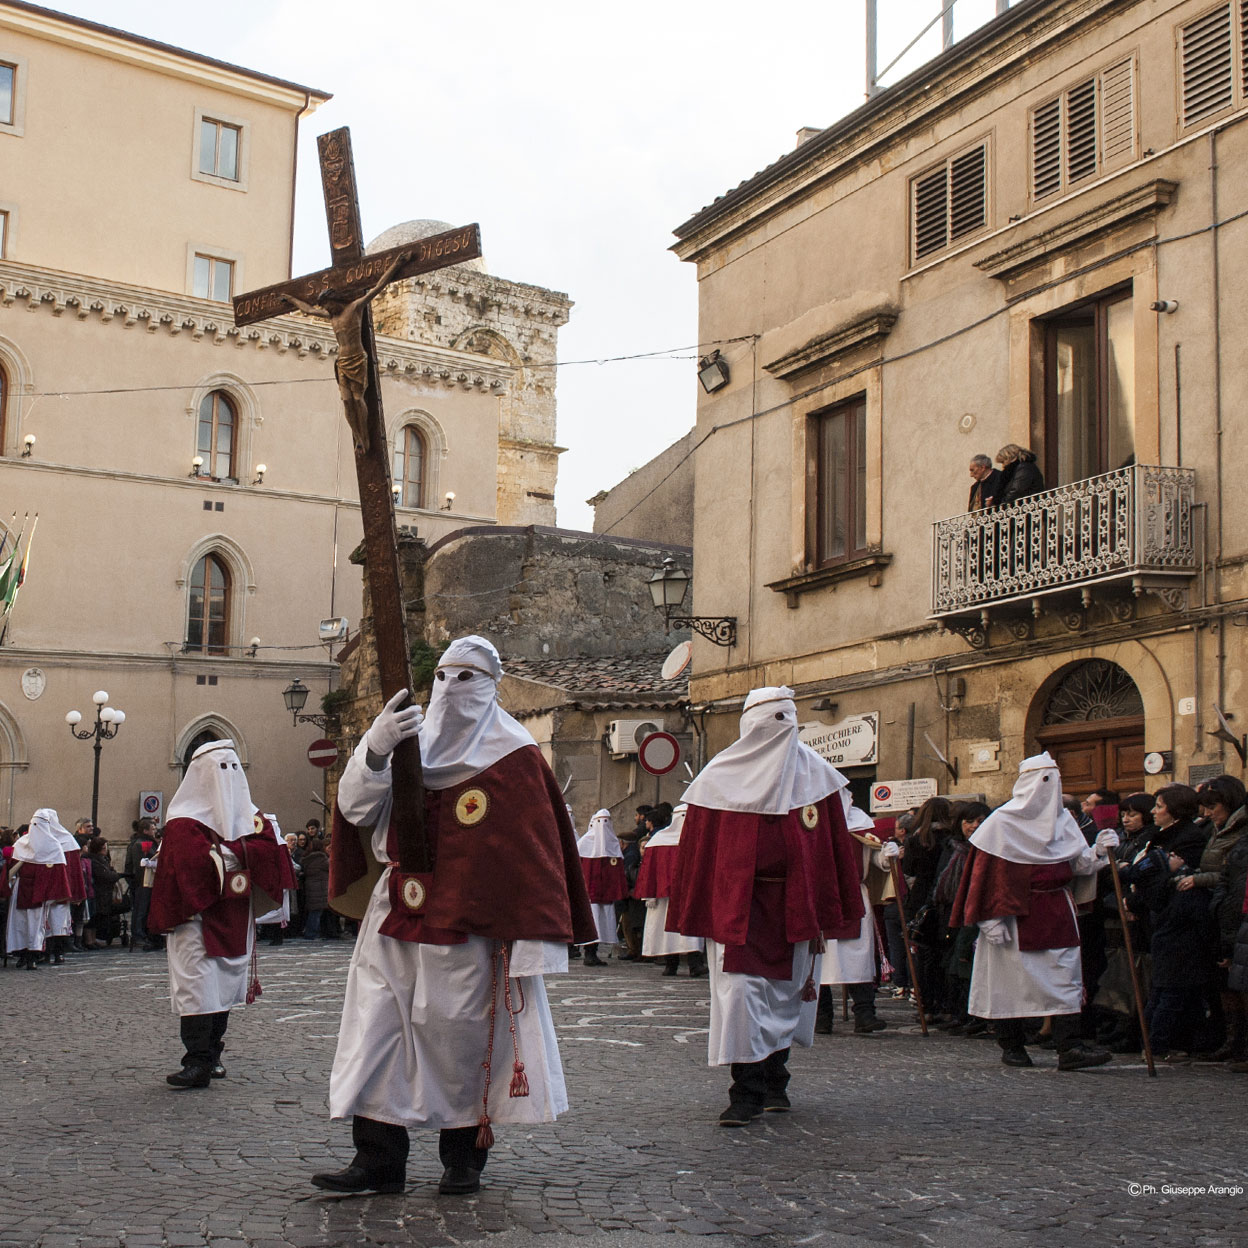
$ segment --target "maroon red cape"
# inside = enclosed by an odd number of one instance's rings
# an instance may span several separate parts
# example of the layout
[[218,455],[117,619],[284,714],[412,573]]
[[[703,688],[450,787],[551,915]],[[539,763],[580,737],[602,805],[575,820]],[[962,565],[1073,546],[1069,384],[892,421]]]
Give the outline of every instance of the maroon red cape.
[[66,868],[70,892],[68,900],[74,904],[83,903],[87,898],[87,892],[82,861],[82,851],[78,849],[65,852]]
[[[251,898],[222,897],[218,872],[209,854],[216,843],[211,829],[196,820],[176,818],[167,823],[158,859],[147,923],[148,930],[162,935],[197,915],[203,915],[205,947],[210,956],[237,956],[246,951],[246,923],[250,921]],[[273,898],[280,898],[284,889],[296,887],[289,853],[269,829],[226,843],[235,856],[244,860],[254,885]]]
[[1074,877],[1068,863],[1032,864],[1011,862],[972,846],[955,898],[948,926],[954,928],[971,926],[987,919],[1016,916],[1020,949],[1026,951],[1079,946],[1080,940],[1066,885]]
[[47,902],[69,902],[72,897],[72,884],[66,864],[36,864],[23,861],[18,872],[16,905],[18,909],[33,909]]
[[594,904],[612,904],[628,897],[628,887],[627,874],[621,858],[581,858],[581,864],[590,902]]
[[[430,928],[503,940],[543,940],[561,943],[588,943],[598,939],[573,829],[560,788],[536,745],[521,747],[465,782],[443,790],[426,789],[426,827],[435,862],[432,881],[421,919]],[[349,824],[336,805],[331,842],[330,905],[371,871],[371,829]],[[485,795],[486,815],[467,827],[455,815],[460,797],[475,790]],[[397,840],[393,823],[388,831],[387,851],[392,862],[398,862]],[[396,938],[418,939],[414,933]]]
[[634,896],[643,899],[659,899],[671,897],[679,849],[679,844],[646,847],[643,852],[641,864],[634,887]]
[[690,804],[683,824],[666,926],[668,931],[710,938],[729,946],[744,946],[749,928],[757,862],[772,856],[765,852],[764,839],[782,841],[786,860],[783,909],[783,938],[792,944],[819,937],[823,931],[859,922],[863,914],[857,846],[848,834],[839,793],[812,805],[818,816],[814,828],[807,828],[802,817],[809,807],[778,815],[711,810]]

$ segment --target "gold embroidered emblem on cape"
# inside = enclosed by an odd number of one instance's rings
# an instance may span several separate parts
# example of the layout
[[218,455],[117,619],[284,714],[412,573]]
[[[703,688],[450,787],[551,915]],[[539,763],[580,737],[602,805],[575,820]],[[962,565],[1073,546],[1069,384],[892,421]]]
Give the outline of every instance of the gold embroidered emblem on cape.
[[811,804],[803,807],[801,813],[801,820],[803,824],[808,830],[812,830],[818,825],[819,819],[819,812],[816,805]]
[[421,881],[413,876],[409,876],[403,881],[400,894],[403,903],[411,912],[418,912],[423,906],[426,899],[426,890]]
[[481,822],[488,811],[489,801],[487,794],[479,788],[468,789],[460,795],[455,804],[455,817],[460,826],[471,827]]

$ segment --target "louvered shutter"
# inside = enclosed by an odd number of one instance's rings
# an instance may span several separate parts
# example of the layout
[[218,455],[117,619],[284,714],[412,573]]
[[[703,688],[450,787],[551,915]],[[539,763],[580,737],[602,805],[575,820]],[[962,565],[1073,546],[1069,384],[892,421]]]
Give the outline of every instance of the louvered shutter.
[[1106,165],[1131,156],[1135,149],[1134,82],[1133,61],[1129,59],[1102,71],[1099,80],[1101,160]]
[[1240,85],[1241,97],[1248,99],[1248,0],[1240,0],[1240,68],[1241,76]]
[[1066,166],[1068,183],[1073,183],[1095,173],[1097,165],[1097,103],[1096,80],[1092,79],[1071,88],[1066,94]]
[[944,166],[939,169],[916,180],[914,184],[913,226],[914,240],[914,256],[918,259],[944,247],[948,240],[948,171]]
[[1181,29],[1182,124],[1187,127],[1230,106],[1234,95],[1231,8],[1229,3],[1219,6]]
[[950,239],[956,239],[982,227],[986,220],[986,196],[985,191],[986,149],[982,146],[953,159],[950,168]]
[[1032,153],[1033,173],[1033,197],[1038,200],[1061,189],[1061,101],[1060,97],[1037,109],[1033,115]]

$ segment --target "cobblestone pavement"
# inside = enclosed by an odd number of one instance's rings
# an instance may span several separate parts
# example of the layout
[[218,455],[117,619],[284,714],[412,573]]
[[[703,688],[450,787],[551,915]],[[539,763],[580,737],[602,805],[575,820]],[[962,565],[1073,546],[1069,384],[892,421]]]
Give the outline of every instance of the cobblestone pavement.
[[408,1191],[400,1196],[331,1197],[314,1193],[307,1175],[350,1160],[349,1126],[327,1120],[326,1095],[350,946],[294,942],[262,956],[263,999],[232,1016],[225,1060],[230,1076],[206,1091],[172,1092],[162,1081],[179,1057],[162,954],[107,952],[73,956],[63,968],[0,972],[0,1083],[7,1124],[0,1138],[0,1243],[57,1248],[314,1248],[318,1245],[449,1245],[491,1238],[491,1248],[595,1244],[625,1247],[661,1234],[704,1236],[703,1244],[783,1243],[993,1246],[1181,1243],[1231,1247],[1248,1238],[1245,1195],[1167,1194],[1164,1187],[1245,1186],[1247,1078],[1218,1067],[1164,1068],[1155,1080],[1127,1058],[1095,1071],[1058,1074],[1052,1053],[1039,1053],[1034,1070],[1006,1069],[991,1042],[919,1035],[902,1004],[881,1003],[890,1030],[858,1039],[845,1027],[792,1056],[794,1113],[767,1116],[738,1131],[714,1123],[726,1100],[727,1072],[705,1067],[707,981],[663,978],[652,965],[612,964],[548,979],[573,1108],[557,1125],[501,1129],[479,1196],[439,1198],[435,1135],[414,1132]]

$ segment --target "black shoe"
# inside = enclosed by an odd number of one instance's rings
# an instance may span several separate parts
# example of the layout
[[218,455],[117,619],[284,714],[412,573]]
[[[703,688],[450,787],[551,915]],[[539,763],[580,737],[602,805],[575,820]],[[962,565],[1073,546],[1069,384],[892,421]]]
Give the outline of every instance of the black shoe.
[[785,1091],[769,1091],[765,1096],[763,1108],[765,1112],[786,1113],[791,1110],[791,1103]]
[[886,1021],[872,1014],[870,1015],[862,1015],[855,1018],[854,1029],[854,1034],[868,1034],[882,1030],[887,1027]]
[[65,960],[62,954],[58,953],[53,956],[52,965],[63,965]]
[[210,1077],[213,1079],[225,1079],[227,1072],[223,1065],[219,1061],[210,1068]]
[[987,1022],[981,1019],[971,1019],[966,1025],[964,1033],[967,1037],[976,1037],[985,1035],[988,1031],[988,1026]]
[[678,972],[678,967],[670,966],[665,966],[661,973],[661,977],[675,977]]
[[404,1191],[405,1181],[403,1176],[386,1178],[379,1174],[372,1174],[353,1164],[336,1173],[319,1173],[312,1176],[311,1181],[314,1186],[323,1190],[344,1193],[358,1193],[371,1190],[383,1194],[396,1194]]
[[1107,1050],[1084,1045],[1078,1045],[1058,1055],[1058,1071],[1074,1070],[1098,1066],[1108,1063],[1112,1060],[1112,1054]]
[[583,962],[584,966],[598,967],[605,966],[607,963],[595,955],[591,957],[589,956],[584,957]]
[[1024,1048],[1003,1049],[1001,1060],[1004,1065],[1015,1067],[1032,1067],[1033,1063],[1031,1058]]
[[463,1164],[447,1166],[438,1184],[439,1195],[463,1195],[478,1192],[480,1185],[480,1171],[470,1166]]
[[690,965],[689,972],[690,977],[702,977],[709,974],[705,965]]
[[763,1106],[737,1101],[733,1101],[720,1115],[718,1120],[720,1125],[724,1127],[742,1127],[746,1125],[763,1112]]
[[209,1086],[211,1079],[211,1068],[207,1066],[186,1066],[179,1071],[166,1077],[166,1082],[172,1087],[181,1089],[204,1088]]
[[834,1034],[834,1022],[833,1018],[828,1016],[822,1017],[817,1016],[814,1029],[817,1034],[821,1034],[830,1035]]

